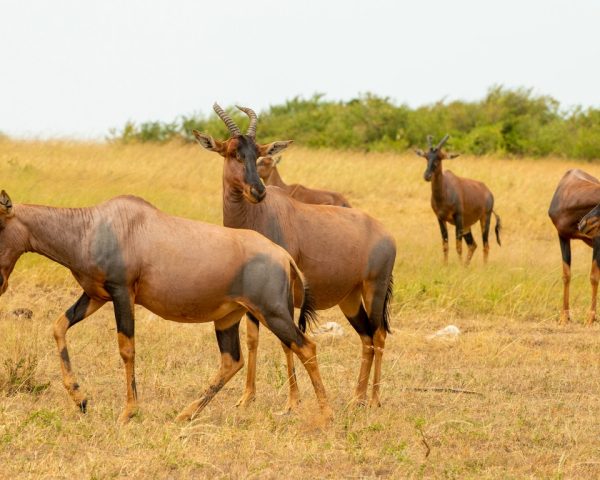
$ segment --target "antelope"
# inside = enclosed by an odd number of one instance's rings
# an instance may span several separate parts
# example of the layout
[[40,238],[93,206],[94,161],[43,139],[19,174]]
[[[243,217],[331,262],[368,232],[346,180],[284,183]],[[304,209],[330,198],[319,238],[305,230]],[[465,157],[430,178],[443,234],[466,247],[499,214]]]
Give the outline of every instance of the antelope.
[[[73,374],[66,341],[66,334],[69,328],[91,315],[107,302],[113,302],[119,349],[125,367],[127,396],[125,408],[118,420],[125,424],[138,410],[135,375],[134,304],[139,304],[163,318],[184,323],[214,322],[216,337],[221,356],[221,365],[205,391],[178,415],[177,420],[186,421],[199,413],[243,365],[238,329],[241,319],[246,311],[272,331],[286,347],[296,354],[307,369],[323,414],[329,417],[331,412],[317,365],[315,344],[302,333],[314,312],[309,301],[307,285],[297,266],[285,250],[253,231],[232,229],[167,215],[141,198],[123,195],[92,207],[74,209],[22,204],[14,205],[6,192],[0,193],[0,295],[6,291],[9,277],[18,258],[25,252],[35,252],[67,267],[83,290],[78,300],[55,321],[53,331],[60,358],[63,383],[70,396],[82,412],[86,412],[88,401]],[[293,288],[304,292],[298,327],[293,322]]]
[[[560,181],[553,196],[548,212],[549,216],[557,230],[563,262],[563,306],[560,316],[559,323],[564,324],[570,321],[569,302],[569,291],[571,275],[571,239],[580,239],[589,246],[593,247],[592,262],[590,278],[592,290],[591,307],[586,324],[591,325],[596,319],[596,304],[598,284],[600,277],[600,238],[596,234],[596,217],[591,211],[600,201],[600,180],[577,168],[566,172]],[[586,215],[589,211],[590,215]]]
[[447,264],[449,247],[448,242],[448,233],[446,222],[456,226],[456,251],[462,261],[462,241],[464,237],[468,250],[465,266],[469,264],[477,245],[471,232],[471,226],[479,220],[482,232],[483,244],[483,259],[485,264],[488,260],[489,250],[488,239],[492,213],[496,218],[495,232],[498,245],[501,245],[500,237],[501,223],[500,218],[494,211],[494,198],[491,192],[484,183],[470,179],[459,177],[448,170],[442,172],[442,160],[457,158],[459,154],[443,152],[442,148],[449,138],[449,135],[444,136],[437,146],[433,147],[431,134],[427,138],[429,150],[425,152],[419,149],[415,150],[416,154],[427,159],[427,166],[423,178],[432,185],[431,206],[438,220],[443,242],[444,263]]
[[291,197],[304,203],[314,204],[333,205],[344,207],[351,207],[350,203],[345,198],[342,194],[332,191],[314,189],[306,187],[300,184],[295,184],[287,185],[280,176],[277,166],[281,161],[281,155],[276,158],[270,156],[260,157],[257,162],[257,170],[258,174],[265,184],[276,186],[282,189]]
[[[277,141],[267,144],[256,144],[257,117],[253,109],[237,107],[251,119],[248,129],[244,135],[228,114],[215,103],[213,108],[228,128],[231,137],[221,142],[206,134],[194,131],[195,137],[203,147],[220,155],[224,158],[223,181],[223,218],[225,227],[254,229],[287,250],[305,275],[314,296],[315,308],[321,310],[338,305],[362,341],[362,361],[355,393],[355,402],[365,406],[371,366],[374,370],[371,405],[380,405],[381,368],[386,336],[390,332],[389,317],[389,306],[392,296],[392,273],[396,251],[395,240],[377,220],[355,209],[302,203],[289,196],[280,188],[263,185],[257,173],[257,158],[275,155],[290,145],[292,141]],[[237,405],[247,405],[255,396],[255,370],[258,341],[258,323],[250,311],[247,322],[248,368],[245,392]],[[293,410],[299,402],[292,356],[286,350],[289,384],[288,410]]]

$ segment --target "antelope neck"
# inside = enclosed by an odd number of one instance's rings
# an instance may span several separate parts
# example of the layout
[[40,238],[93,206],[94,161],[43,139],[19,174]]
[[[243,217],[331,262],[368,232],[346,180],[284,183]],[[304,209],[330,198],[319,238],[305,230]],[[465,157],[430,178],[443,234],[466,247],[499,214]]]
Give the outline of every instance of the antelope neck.
[[282,188],[288,187],[282,179],[277,169],[277,167],[273,167],[273,168],[267,179],[267,184],[269,185],[273,185]]

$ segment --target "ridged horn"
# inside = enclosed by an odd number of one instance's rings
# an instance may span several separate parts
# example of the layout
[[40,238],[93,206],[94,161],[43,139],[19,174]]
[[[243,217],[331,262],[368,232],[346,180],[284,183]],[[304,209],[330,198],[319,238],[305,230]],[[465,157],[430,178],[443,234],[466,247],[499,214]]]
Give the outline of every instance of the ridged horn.
[[449,138],[449,134],[446,134],[439,143],[436,148],[436,150],[438,150],[443,147],[443,146],[447,141]]
[[225,124],[232,135],[236,136],[242,134],[239,128],[228,114],[215,102],[213,106],[214,111],[216,112],[219,117]]
[[237,108],[243,112],[250,118],[250,123],[246,135],[250,136],[254,138],[256,135],[257,122],[258,120],[256,113],[251,109],[246,107],[236,106]]
[[432,149],[432,139],[433,141],[432,135],[427,135],[427,141],[429,150],[430,149]]

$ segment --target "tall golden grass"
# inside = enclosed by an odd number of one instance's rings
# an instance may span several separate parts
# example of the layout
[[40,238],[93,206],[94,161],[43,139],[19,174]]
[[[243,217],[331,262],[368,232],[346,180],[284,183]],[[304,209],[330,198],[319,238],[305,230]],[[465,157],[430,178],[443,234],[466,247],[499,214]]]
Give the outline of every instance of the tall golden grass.
[[[233,407],[242,390],[245,371],[237,375],[194,422],[183,427],[172,422],[177,412],[203,389],[219,361],[212,325],[181,325],[161,320],[140,307],[137,311],[137,377],[142,411],[126,428],[115,423],[125,400],[124,375],[117,347],[113,313],[109,305],[68,332],[71,359],[79,381],[92,400],[88,415],[80,415],[63,389],[56,349],[51,333],[53,320],[76,300],[80,290],[66,269],[29,253],[18,262],[0,306],[0,477],[7,478],[144,478],[414,477],[421,478],[591,478],[600,476],[599,424],[600,390],[598,329],[581,326],[589,305],[590,249],[575,244],[572,289],[573,323],[563,328],[556,325],[562,291],[560,254],[556,234],[546,212],[554,188],[566,169],[578,166],[599,175],[599,167],[560,160],[501,159],[461,157],[445,164],[457,174],[483,180],[495,194],[497,211],[503,220],[502,247],[492,243],[489,265],[483,267],[480,247],[470,268],[459,266],[451,239],[450,265],[443,268],[440,234],[429,204],[430,186],[422,180],[424,161],[416,156],[303,150],[295,147],[285,154],[280,169],[286,181],[342,191],[355,206],[380,219],[398,240],[392,325],[384,359],[382,408],[356,410],[349,405],[358,372],[360,342],[337,309],[321,313],[321,319],[338,321],[347,333],[342,339],[319,338],[319,362],[336,415],[332,425],[323,429],[314,419],[316,405],[305,373],[300,374],[303,403],[297,415],[279,416],[287,391],[284,358],[273,336],[263,331],[259,352],[258,398],[247,410]],[[0,145],[0,185],[16,202],[84,207],[123,193],[138,194],[170,214],[221,224],[221,158],[194,145],[124,145],[1,140]],[[448,324],[457,324],[463,332],[457,342],[427,340],[425,336]],[[434,387],[467,389],[480,395],[417,390]],[[32,319],[12,315],[16,308],[32,309]],[[9,375],[21,361],[22,377]],[[479,227],[473,232],[481,248]]]

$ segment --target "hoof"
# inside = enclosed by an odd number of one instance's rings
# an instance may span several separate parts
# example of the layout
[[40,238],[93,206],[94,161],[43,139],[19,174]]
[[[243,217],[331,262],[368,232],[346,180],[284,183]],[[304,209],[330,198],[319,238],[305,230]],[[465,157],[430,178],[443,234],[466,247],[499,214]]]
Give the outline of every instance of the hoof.
[[355,408],[366,408],[368,405],[366,397],[358,397],[353,399],[352,404]]
[[562,310],[559,320],[559,325],[565,325],[571,321],[570,316],[570,314],[568,310],[564,310],[563,312]]
[[380,398],[373,398],[369,403],[369,407],[372,408],[381,407],[382,405],[380,400],[378,399]]
[[291,416],[294,412],[295,411],[286,408],[285,409],[275,412],[273,412],[273,415],[279,417]]
[[188,414],[184,413],[180,413],[175,419],[175,422],[180,424],[187,423],[191,420],[191,416]]
[[118,422],[121,425],[125,425],[129,423],[130,419],[134,417],[137,413],[137,409],[133,408],[135,409],[125,409],[119,417]]
[[332,409],[328,406],[324,408],[322,408],[322,415],[325,421],[329,423],[332,423],[334,419],[334,413]]
[[256,399],[256,398],[254,393],[250,394],[245,393],[237,402],[235,405],[237,407],[242,407],[242,408],[246,407]]
[[596,312],[594,311],[590,311],[586,322],[586,326],[592,326],[596,321]]
[[80,409],[81,413],[86,414],[87,412],[87,408],[88,400],[84,398],[78,405],[79,409]]

